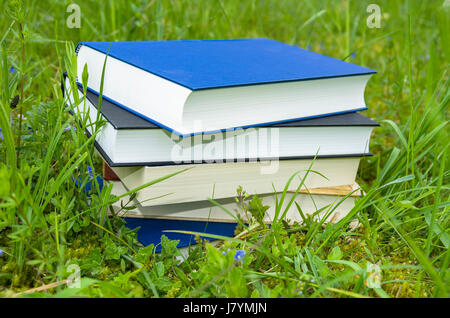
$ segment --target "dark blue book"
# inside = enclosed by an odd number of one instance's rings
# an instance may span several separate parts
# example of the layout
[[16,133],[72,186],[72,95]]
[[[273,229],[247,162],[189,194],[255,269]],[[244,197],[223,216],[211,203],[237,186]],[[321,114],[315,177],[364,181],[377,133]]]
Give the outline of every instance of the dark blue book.
[[[166,232],[169,231],[185,231],[224,236],[233,238],[237,223],[215,222],[195,221],[173,220],[156,219],[134,218],[124,218],[127,223],[126,226],[131,229],[138,229],[137,235],[139,240],[143,245],[147,246],[151,244],[155,245],[155,252],[161,252],[161,238],[163,234],[171,240],[179,240],[177,247],[179,248],[191,246],[196,244],[194,235],[175,232]],[[202,240],[212,241],[212,238],[205,236],[201,236]]]
[[88,89],[99,94],[103,66],[107,54],[103,92],[104,98],[134,113],[142,118],[183,137],[201,133],[211,133],[239,127],[244,128],[356,111],[365,109],[364,90],[373,70],[269,39],[239,39],[235,40],[205,40],[113,42],[82,42],[77,45],[79,81],[85,64],[89,72]]

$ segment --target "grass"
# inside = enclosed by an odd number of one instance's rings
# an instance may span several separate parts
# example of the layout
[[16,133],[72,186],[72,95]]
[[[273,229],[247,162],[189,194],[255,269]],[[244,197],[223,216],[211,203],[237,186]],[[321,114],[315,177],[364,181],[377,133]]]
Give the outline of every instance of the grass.
[[[68,1],[47,0],[43,1],[8,1],[2,4],[1,35],[1,92],[0,125],[3,138],[0,142],[0,250],[0,292],[1,296],[176,297],[190,296],[203,297],[449,297],[449,217],[448,121],[450,40],[449,31],[449,1],[377,1],[382,13],[380,28],[367,28],[366,21],[370,14],[365,10],[372,1],[233,1],[116,1],[112,2],[78,1],[81,11],[81,28],[70,29],[66,25]],[[307,218],[304,223],[288,227],[280,220],[269,228],[256,222],[263,208],[257,197],[250,198],[241,191],[242,205],[256,218],[247,228],[241,225],[235,236],[216,248],[204,243],[193,249],[185,262],[178,265],[176,243],[163,238],[161,254],[154,254],[151,247],[141,247],[135,233],[125,227],[121,218],[107,216],[107,206],[115,199],[107,186],[100,191],[96,177],[100,167],[100,160],[93,150],[93,137],[86,137],[78,122],[67,114],[59,87],[63,71],[73,74],[75,59],[72,48],[80,41],[103,40],[202,39],[268,37],[378,70],[366,89],[367,114],[382,124],[374,133],[370,146],[375,156],[362,160],[357,179],[366,193],[347,217],[335,224],[324,225]],[[66,280],[71,277],[70,264],[77,264],[81,270],[81,288],[67,288]],[[381,268],[381,284],[374,288],[369,282],[375,278],[371,263]],[[89,181],[95,193],[88,198],[82,189]],[[238,262],[234,257],[237,250],[245,250],[245,257]],[[357,228],[351,226],[354,219],[362,225]],[[82,123],[98,128],[102,123]],[[88,166],[92,167],[94,178],[89,177]],[[281,206],[276,208],[279,216],[283,214]],[[10,108],[13,98],[17,108]]]

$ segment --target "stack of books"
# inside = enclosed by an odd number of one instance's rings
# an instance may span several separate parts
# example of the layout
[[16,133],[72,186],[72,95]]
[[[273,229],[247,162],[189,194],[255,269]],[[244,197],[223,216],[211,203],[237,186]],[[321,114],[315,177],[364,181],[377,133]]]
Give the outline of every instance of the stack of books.
[[[95,146],[104,160],[105,177],[113,186],[113,194],[119,195],[150,182],[178,172],[182,172],[139,191],[133,200],[134,210],[126,210],[125,216],[130,227],[141,227],[138,233],[144,244],[156,243],[160,234],[157,229],[198,230],[232,236],[236,223],[236,215],[248,222],[249,214],[236,203],[236,191],[239,186],[250,194],[257,194],[268,208],[263,221],[270,223],[277,217],[276,204],[281,192],[287,189],[285,206],[294,195],[296,204],[291,205],[284,217],[287,222],[301,222],[307,214],[333,222],[338,221],[352,209],[360,192],[355,181],[361,157],[370,155],[369,148],[370,135],[377,123],[357,112],[367,109],[364,99],[364,89],[373,71],[366,68],[268,39],[239,39],[235,40],[202,40],[115,42],[82,42],[77,45],[77,65],[78,91],[71,91],[68,78],[64,86],[72,112],[89,117],[92,122],[101,117],[106,123],[96,137]],[[84,99],[81,80],[85,64],[88,71],[87,92]],[[73,94],[78,94],[82,102],[75,106]],[[98,104],[101,89],[103,102]],[[213,198],[221,207],[208,201]],[[92,133],[92,128],[86,127],[87,134]]]

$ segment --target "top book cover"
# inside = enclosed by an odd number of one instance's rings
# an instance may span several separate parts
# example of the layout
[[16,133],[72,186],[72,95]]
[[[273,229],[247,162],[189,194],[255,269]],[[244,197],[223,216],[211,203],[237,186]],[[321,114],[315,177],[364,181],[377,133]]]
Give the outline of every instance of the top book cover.
[[373,74],[373,70],[297,47],[269,39],[260,38],[256,39],[200,40],[148,41],[87,42],[80,42],[77,46],[77,50],[82,44],[95,50],[192,90],[199,90],[215,88],[309,80],[358,75]]
[[77,47],[77,77],[79,82],[86,66],[88,74],[87,89],[97,94],[101,91],[105,99],[164,129],[183,137],[240,128],[246,128],[357,111],[366,109],[364,94],[366,83],[375,71],[270,39],[232,39],[224,40],[131,41],[119,42],[80,42]]

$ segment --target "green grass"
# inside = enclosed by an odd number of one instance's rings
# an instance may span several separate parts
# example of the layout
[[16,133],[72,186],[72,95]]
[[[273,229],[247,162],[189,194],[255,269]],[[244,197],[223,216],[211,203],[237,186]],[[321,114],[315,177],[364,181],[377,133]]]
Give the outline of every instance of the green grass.
[[[69,29],[66,25],[68,1],[48,1],[2,1],[0,27],[1,63],[0,80],[1,94],[0,123],[3,139],[0,143],[0,247],[4,252],[0,259],[0,296],[9,297],[43,285],[43,290],[24,295],[40,297],[46,296],[175,297],[191,296],[212,297],[448,297],[450,284],[448,130],[450,27],[450,5],[448,1],[377,1],[381,9],[381,28],[368,29],[366,7],[374,1],[251,1],[198,0],[192,1],[77,1],[81,9],[81,29]],[[363,160],[359,170],[358,181],[366,193],[349,215],[338,223],[325,225],[308,219],[302,224],[287,226],[279,220],[270,228],[256,222],[263,208],[257,198],[248,198],[241,203],[255,218],[248,228],[241,226],[235,237],[215,248],[206,243],[194,248],[185,262],[178,265],[176,243],[163,239],[163,254],[152,254],[152,247],[140,246],[133,231],[127,229],[120,218],[107,216],[108,206],[114,199],[106,186],[100,193],[95,179],[88,179],[87,166],[94,167],[94,174],[100,172],[100,160],[93,149],[93,137],[87,138],[76,120],[67,114],[59,87],[63,70],[72,75],[75,61],[73,47],[78,41],[106,40],[206,39],[268,37],[378,70],[366,89],[367,114],[382,124],[373,134],[371,149],[375,156]],[[68,288],[64,281],[70,277],[70,263],[81,267],[81,289]],[[368,263],[381,267],[381,286],[372,289],[367,283],[370,278]],[[85,193],[74,185],[74,178],[83,185],[92,180],[96,194],[87,199]],[[243,261],[234,261],[235,250],[245,250]],[[10,105],[15,96],[19,96],[17,107],[11,110]],[[362,225],[355,229],[350,224],[356,219]],[[84,123],[98,128],[102,123]],[[64,130],[69,125],[78,129]],[[12,65],[17,73],[9,72]]]

